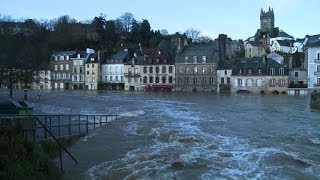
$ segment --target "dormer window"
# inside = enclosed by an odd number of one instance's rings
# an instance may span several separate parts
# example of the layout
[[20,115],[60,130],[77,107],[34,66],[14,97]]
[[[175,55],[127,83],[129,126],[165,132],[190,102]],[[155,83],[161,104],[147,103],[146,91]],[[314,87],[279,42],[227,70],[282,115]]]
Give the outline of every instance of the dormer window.
[[58,56],[55,56],[55,61],[59,60],[58,59]]
[[202,63],[206,63],[206,56],[202,56]]
[[161,54],[161,50],[159,50],[158,52],[159,56]]
[[280,68],[279,71],[279,75],[284,75],[284,68]]
[[270,68],[270,75],[275,75],[275,68]]
[[189,56],[188,58],[186,55],[185,59],[185,63],[188,63]]
[[252,75],[252,69],[248,69],[248,75]]
[[94,61],[94,58],[92,58],[89,60]]
[[197,63],[197,56],[193,56],[193,63]]
[[79,55],[78,53],[77,58],[80,58],[80,54]]
[[67,55],[66,58],[66,60],[69,60],[69,55]]
[[60,56],[60,60],[64,60],[64,56]]
[[242,73],[242,69],[239,69],[238,72],[239,75],[243,74]]
[[261,75],[262,75],[262,69],[260,67],[258,70],[258,74]]

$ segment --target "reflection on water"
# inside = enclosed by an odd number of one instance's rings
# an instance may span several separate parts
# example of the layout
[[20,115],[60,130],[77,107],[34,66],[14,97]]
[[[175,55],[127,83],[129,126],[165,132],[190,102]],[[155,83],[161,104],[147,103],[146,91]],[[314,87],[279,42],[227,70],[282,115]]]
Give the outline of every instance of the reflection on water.
[[52,94],[47,93],[43,101],[35,102],[35,109],[40,112],[53,113],[120,114],[121,118],[99,129],[72,147],[71,152],[80,159],[80,164],[76,166],[66,160],[66,179],[77,177],[88,179],[184,179],[242,178],[258,178],[269,179],[280,178],[315,179],[320,177],[320,113],[309,108],[309,98],[303,97],[271,96],[240,95],[236,96],[222,96],[210,94],[176,93],[160,93],[140,92],[126,93],[92,92],[88,93],[80,92],[69,93],[59,92]]

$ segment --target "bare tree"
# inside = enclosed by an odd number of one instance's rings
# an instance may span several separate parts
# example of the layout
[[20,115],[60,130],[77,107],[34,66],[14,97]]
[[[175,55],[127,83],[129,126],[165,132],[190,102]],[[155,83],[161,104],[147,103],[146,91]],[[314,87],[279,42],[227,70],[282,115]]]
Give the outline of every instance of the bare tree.
[[122,24],[125,31],[126,32],[130,32],[132,27],[132,23],[134,22],[134,17],[132,13],[127,12],[123,14],[120,18]]

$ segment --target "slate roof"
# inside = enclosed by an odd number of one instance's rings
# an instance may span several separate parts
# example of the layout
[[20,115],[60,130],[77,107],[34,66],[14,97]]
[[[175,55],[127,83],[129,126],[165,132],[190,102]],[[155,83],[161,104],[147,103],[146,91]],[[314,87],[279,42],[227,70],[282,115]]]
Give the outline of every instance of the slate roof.
[[75,54],[77,52],[75,51],[60,51],[62,52],[57,52],[52,54],[52,56],[64,56],[68,55],[71,56]]
[[[275,72],[277,76],[279,73],[276,69],[283,68],[287,69],[286,68],[284,65],[280,64],[276,61],[270,58],[266,58],[266,61],[263,60],[263,57],[257,57],[253,58],[243,58],[238,61],[235,65],[232,71],[232,75],[239,75],[239,69],[242,69],[242,74],[240,75],[248,75],[248,69],[250,69],[252,70],[252,74],[250,75],[258,75],[258,73],[258,69],[260,69],[262,70],[262,74],[259,74],[260,75],[267,75],[268,73],[268,69],[271,68],[275,68],[276,70]],[[287,70],[285,72],[287,75]]]
[[320,40],[316,41],[307,43],[305,47],[320,47]]
[[253,46],[259,46],[259,42],[255,41],[249,41],[248,44],[251,44]]
[[88,55],[89,54],[85,52],[87,51],[80,51],[75,53],[70,57],[73,58],[77,58],[78,54],[80,54],[80,58],[86,58]]
[[203,56],[207,56],[207,63],[218,63],[219,58],[213,58],[213,56],[218,55],[218,51],[211,42],[207,44],[204,44],[196,45],[185,48],[185,49],[183,52],[179,54],[178,58],[177,63],[185,63],[185,57],[189,57],[189,61],[192,62],[193,62],[193,56],[197,56],[198,57],[198,61],[202,61],[201,57]]
[[294,38],[285,32],[281,30],[278,32],[278,33],[277,37],[281,37]]
[[[98,63],[98,58],[96,53],[90,53],[87,59],[86,58],[86,63]],[[93,61],[91,60],[93,57],[94,60]]]
[[124,51],[118,51],[118,52],[114,54],[111,56],[111,60],[117,61],[121,63],[125,62],[126,61],[128,57],[127,56],[128,54]]
[[308,38],[308,42],[310,42],[319,41],[320,39],[320,34],[316,34],[318,35],[313,35],[309,36],[311,35],[306,35],[306,38]]
[[169,52],[169,42],[165,40],[160,40],[162,41],[158,44],[157,48],[153,49],[152,51],[146,59],[145,64],[170,64],[174,63],[172,57]]
[[290,43],[292,43],[290,41],[282,40],[277,40],[277,42],[278,42],[280,46],[285,46],[290,47]]

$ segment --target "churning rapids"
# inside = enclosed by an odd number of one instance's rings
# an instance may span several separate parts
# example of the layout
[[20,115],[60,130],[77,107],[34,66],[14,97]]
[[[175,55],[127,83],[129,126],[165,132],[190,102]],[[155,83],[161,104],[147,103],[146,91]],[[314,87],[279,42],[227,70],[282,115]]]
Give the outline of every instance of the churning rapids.
[[75,166],[68,156],[63,156],[65,174],[63,179],[225,179],[320,179],[320,112],[310,109],[309,105],[310,99],[306,97],[243,95],[222,96],[210,94],[192,93],[118,92],[56,92],[43,94],[41,101],[34,103],[36,111],[51,114],[119,114],[120,118],[92,132],[75,144],[70,150],[80,163]]

